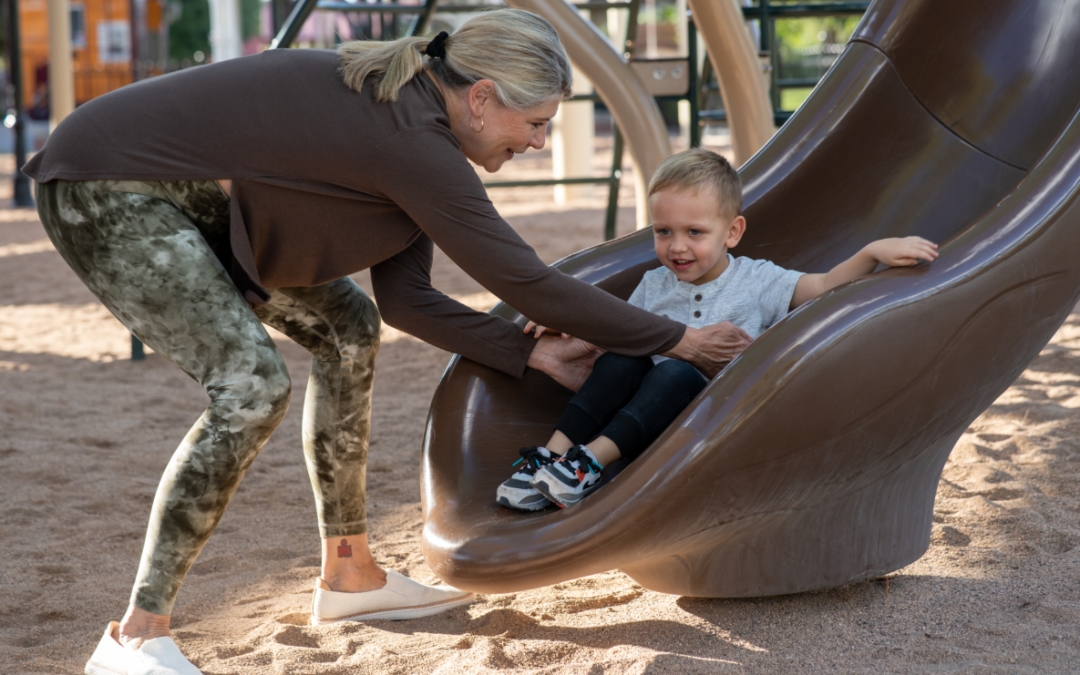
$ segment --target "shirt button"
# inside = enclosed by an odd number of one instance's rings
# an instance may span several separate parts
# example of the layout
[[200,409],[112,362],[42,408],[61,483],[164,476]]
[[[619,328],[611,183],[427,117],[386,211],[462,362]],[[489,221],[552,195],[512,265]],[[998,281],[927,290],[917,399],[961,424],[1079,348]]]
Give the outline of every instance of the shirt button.
[[694,296],[695,301],[701,301],[702,299],[702,295],[700,294],[698,294]]
[[699,311],[695,311],[693,315],[696,318],[700,318],[701,316],[701,312]]

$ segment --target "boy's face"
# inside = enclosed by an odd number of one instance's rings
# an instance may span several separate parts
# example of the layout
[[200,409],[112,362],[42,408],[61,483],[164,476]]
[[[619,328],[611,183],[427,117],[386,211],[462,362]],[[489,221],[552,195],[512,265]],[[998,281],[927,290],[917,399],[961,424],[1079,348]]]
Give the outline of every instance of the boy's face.
[[660,261],[682,281],[700,285],[718,278],[728,265],[727,251],[738,243],[745,229],[745,220],[741,215],[730,219],[721,208],[713,190],[696,190],[671,188],[654,193],[649,199],[649,207],[653,230],[655,251]]

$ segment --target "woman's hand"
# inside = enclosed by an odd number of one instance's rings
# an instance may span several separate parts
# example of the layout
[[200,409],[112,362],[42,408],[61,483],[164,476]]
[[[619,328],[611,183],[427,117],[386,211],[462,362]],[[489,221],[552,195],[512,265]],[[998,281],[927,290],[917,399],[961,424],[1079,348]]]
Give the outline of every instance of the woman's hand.
[[664,355],[681,359],[690,363],[711,378],[717,374],[732,360],[744,351],[752,341],[749,335],[742,329],[730,322],[723,322],[698,329],[688,327],[679,343]]
[[558,331],[554,331],[544,326],[541,326],[531,320],[527,322],[523,332],[527,334],[532,333],[534,338],[538,339],[545,334],[552,335],[561,335],[562,338],[567,339],[571,337],[568,333],[559,333]]
[[601,355],[602,351],[593,345],[576,338],[542,335],[537,338],[537,342],[529,358],[527,365],[547,374],[564,387],[576,392],[583,384],[591,372],[595,360]]

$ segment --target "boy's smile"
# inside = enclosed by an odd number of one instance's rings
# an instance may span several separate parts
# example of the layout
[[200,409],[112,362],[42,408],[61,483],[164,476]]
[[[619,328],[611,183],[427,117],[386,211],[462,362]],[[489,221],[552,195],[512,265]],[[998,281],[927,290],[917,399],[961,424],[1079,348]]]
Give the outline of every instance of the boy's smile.
[[738,243],[745,229],[745,219],[741,216],[732,216],[719,204],[717,194],[709,188],[700,190],[672,188],[654,193],[648,200],[654,235],[654,247],[659,260],[681,280],[698,286],[718,278],[728,266],[727,250]]

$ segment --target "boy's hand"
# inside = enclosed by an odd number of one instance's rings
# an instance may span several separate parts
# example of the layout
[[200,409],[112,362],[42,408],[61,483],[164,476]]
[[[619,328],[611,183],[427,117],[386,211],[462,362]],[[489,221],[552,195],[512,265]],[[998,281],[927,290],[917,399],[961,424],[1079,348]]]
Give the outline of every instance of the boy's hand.
[[813,298],[830,289],[872,273],[878,263],[892,267],[916,265],[921,259],[931,262],[938,257],[938,245],[918,236],[901,237],[876,240],[867,245],[852,257],[836,266],[826,274],[804,274],[797,282],[789,308],[793,310]]
[[920,260],[931,262],[938,257],[938,245],[918,236],[910,236],[901,238],[889,238],[873,241],[865,247],[865,251],[879,263],[892,267],[916,265]]

